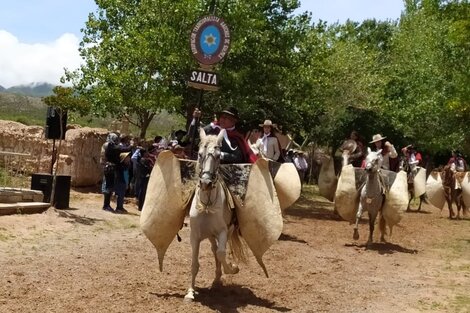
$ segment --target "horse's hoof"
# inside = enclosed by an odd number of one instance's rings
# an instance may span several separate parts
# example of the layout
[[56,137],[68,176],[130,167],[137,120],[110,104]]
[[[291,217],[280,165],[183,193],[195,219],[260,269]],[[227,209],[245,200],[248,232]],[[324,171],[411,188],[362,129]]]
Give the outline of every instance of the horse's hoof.
[[232,265],[232,273],[230,274],[235,274],[239,273],[239,267],[237,265],[233,264]]
[[184,298],[184,302],[192,302],[194,301],[194,297],[195,291],[193,289],[189,289],[187,293]]
[[211,286],[211,288],[216,289],[222,286],[223,286],[222,281],[220,280],[214,280]]
[[187,295],[189,294],[185,295],[184,300],[184,302],[189,303],[194,301],[194,296],[192,295]]
[[357,229],[354,230],[353,238],[354,240],[358,240],[359,238],[359,234]]

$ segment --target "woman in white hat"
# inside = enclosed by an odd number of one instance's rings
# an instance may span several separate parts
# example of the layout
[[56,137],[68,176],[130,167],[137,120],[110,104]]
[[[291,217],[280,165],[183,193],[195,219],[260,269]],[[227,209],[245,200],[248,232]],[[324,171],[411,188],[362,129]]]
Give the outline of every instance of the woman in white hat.
[[392,144],[388,141],[385,141],[386,137],[379,134],[375,134],[370,142],[374,144],[374,148],[371,150],[377,151],[382,149],[381,153],[383,157],[382,168],[387,170],[396,171],[396,165],[398,165],[398,158],[397,160],[398,155],[396,150]]
[[259,138],[256,142],[254,151],[258,151],[259,155],[264,158],[269,159],[274,161],[278,161],[281,154],[280,145],[278,140],[274,133],[274,129],[276,126],[276,124],[273,124],[271,120],[265,120],[263,124],[258,125],[263,128],[263,136]]

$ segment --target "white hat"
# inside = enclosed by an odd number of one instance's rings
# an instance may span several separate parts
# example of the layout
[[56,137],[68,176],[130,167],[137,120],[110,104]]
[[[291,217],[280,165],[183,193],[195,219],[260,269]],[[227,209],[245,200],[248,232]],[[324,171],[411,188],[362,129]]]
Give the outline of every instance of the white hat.
[[382,137],[382,135],[380,134],[375,134],[374,136],[373,134],[372,141],[369,142],[372,143],[380,141],[388,137],[384,136],[386,137]]
[[259,124],[260,127],[268,126],[272,127],[276,127],[276,124],[273,124],[271,120],[265,120],[263,124]]

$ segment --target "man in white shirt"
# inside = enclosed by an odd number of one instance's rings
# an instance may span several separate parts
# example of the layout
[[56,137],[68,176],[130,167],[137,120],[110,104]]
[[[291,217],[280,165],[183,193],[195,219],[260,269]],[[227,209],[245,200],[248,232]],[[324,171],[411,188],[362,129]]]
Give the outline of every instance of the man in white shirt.
[[303,151],[297,151],[294,153],[294,157],[293,161],[299,175],[301,183],[302,185],[304,182],[305,176],[307,172],[308,168],[308,164],[304,154]]

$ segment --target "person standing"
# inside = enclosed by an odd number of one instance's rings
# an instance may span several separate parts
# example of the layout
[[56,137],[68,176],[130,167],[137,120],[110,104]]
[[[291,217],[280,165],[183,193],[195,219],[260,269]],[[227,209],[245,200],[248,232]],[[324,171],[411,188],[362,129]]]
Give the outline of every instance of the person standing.
[[110,204],[111,198],[114,190],[115,168],[115,164],[107,159],[106,153],[110,145],[119,145],[119,138],[117,134],[113,133],[109,133],[107,137],[106,141],[101,148],[100,163],[102,166],[103,171],[102,188],[102,192],[104,197],[104,201],[102,209],[110,212],[114,212],[114,210]]
[[111,212],[115,212],[113,208],[110,205],[111,196],[113,191],[117,194],[116,189],[116,181],[118,178],[120,163],[121,163],[120,154],[124,152],[130,153],[132,148],[131,146],[127,146],[127,147],[119,145],[119,136],[114,133],[109,133],[107,141],[103,146],[104,152],[104,157],[106,161],[105,174],[105,188],[102,189],[104,196],[104,201],[103,210]]
[[294,164],[298,172],[301,183],[303,185],[308,168],[308,163],[306,159],[303,151],[296,151],[294,154]]
[[386,137],[384,137],[380,134],[375,134],[369,144],[374,144],[373,151],[377,151],[381,150],[381,152],[383,159],[382,165],[382,169],[393,171],[397,171],[398,167],[398,156],[397,152],[395,148],[389,141],[385,141]]
[[131,152],[123,152],[119,154],[120,161],[116,168],[115,187],[115,191],[117,199],[117,203],[115,213],[125,214],[129,212],[124,208],[124,200],[127,188],[130,178],[130,173],[129,168],[130,170]]
[[256,141],[256,149],[259,153],[260,156],[264,158],[269,160],[278,161],[281,155],[281,151],[279,142],[277,138],[274,133],[274,128],[276,125],[270,120],[265,120],[263,124],[258,125],[263,128],[263,136]]

